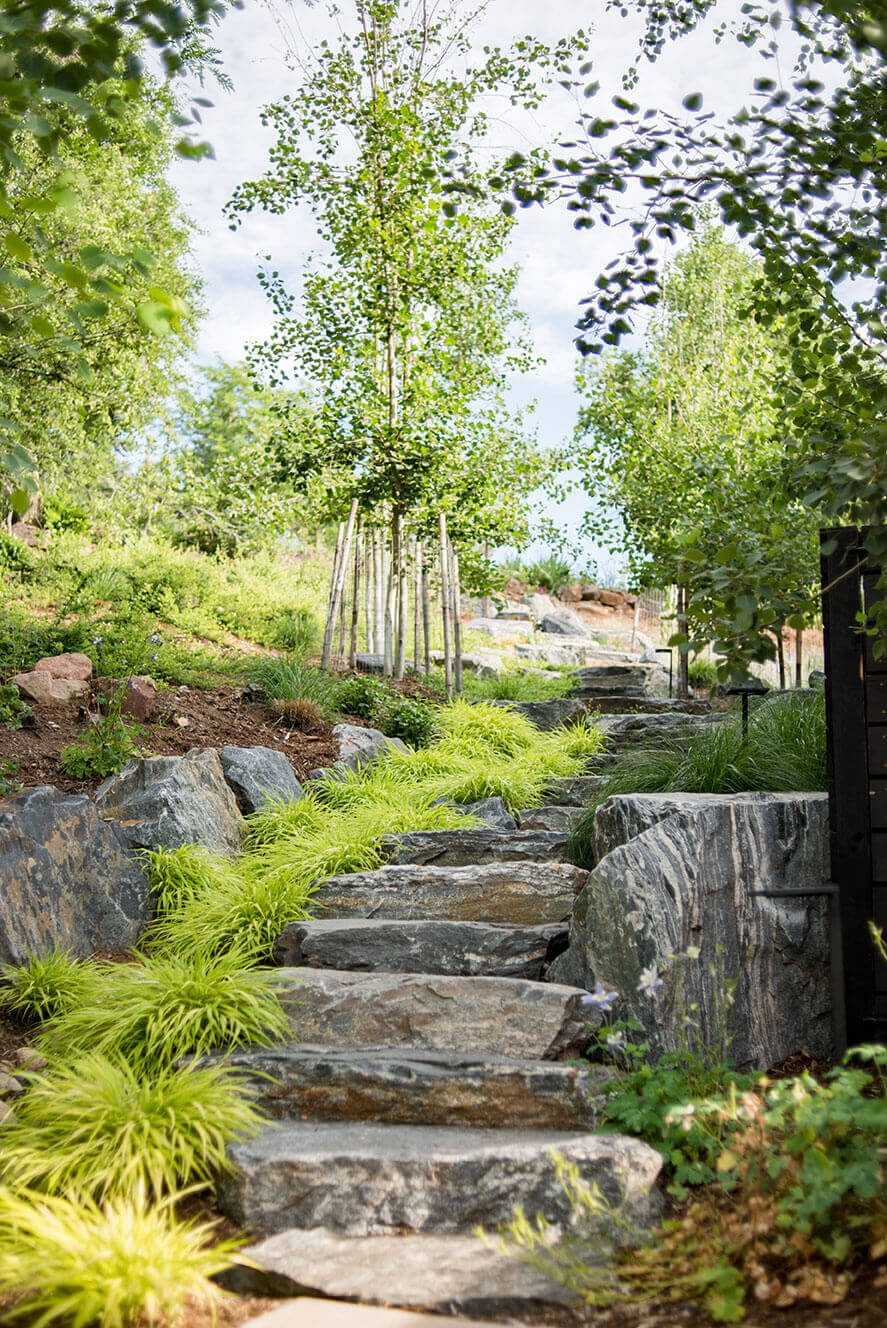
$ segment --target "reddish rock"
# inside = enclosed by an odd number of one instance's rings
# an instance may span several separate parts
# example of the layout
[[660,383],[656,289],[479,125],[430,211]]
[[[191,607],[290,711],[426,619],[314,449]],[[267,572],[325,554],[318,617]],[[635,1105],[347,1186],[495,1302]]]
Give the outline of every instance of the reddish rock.
[[580,585],[574,584],[563,586],[558,592],[558,596],[561,601],[567,603],[577,603],[582,601],[582,589]]
[[149,676],[134,675],[124,681],[108,678],[96,679],[96,691],[106,701],[119,700],[121,712],[143,722],[151,720],[155,715],[157,707],[157,688],[153,680]]
[[89,657],[81,653],[73,652],[39,659],[34,667],[35,671],[48,673],[52,677],[56,679],[87,681],[92,677],[92,662]]
[[526,588],[525,584],[515,577],[511,577],[506,583],[503,589],[503,593],[507,599],[520,599],[526,592]]
[[597,599],[600,593],[600,589],[595,584],[586,583],[581,586],[581,594],[583,601],[593,601]]
[[71,700],[85,695],[88,691],[88,684],[82,680],[54,677],[45,670],[35,671],[17,675],[11,680],[18,688],[21,695],[34,703],[47,705],[67,703]]
[[607,607],[615,609],[622,607],[625,603],[625,596],[621,591],[609,590],[602,590],[599,594],[598,599],[600,603]]

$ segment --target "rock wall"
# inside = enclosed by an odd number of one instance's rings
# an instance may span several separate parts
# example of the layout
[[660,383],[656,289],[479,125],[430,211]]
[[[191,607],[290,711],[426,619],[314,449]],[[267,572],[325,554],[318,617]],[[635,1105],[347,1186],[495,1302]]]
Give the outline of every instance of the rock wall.
[[[555,980],[593,989],[597,980],[621,993],[617,1016],[638,1018],[657,1047],[673,1051],[682,1045],[681,1008],[689,1012],[705,1041],[715,1036],[726,978],[738,981],[731,1016],[733,1058],[738,1064],[767,1068],[795,1051],[828,1056],[833,1048],[827,906],[826,898],[761,898],[753,892],[821,886],[829,877],[827,796],[823,794],[746,794],[731,796],[696,794],[624,795],[606,800],[595,818],[596,864],[575,902],[568,951],[551,966]],[[658,995],[645,995],[637,990],[643,971],[689,949],[700,951],[697,959],[680,961]],[[679,971],[684,977],[679,1001],[668,998]]]

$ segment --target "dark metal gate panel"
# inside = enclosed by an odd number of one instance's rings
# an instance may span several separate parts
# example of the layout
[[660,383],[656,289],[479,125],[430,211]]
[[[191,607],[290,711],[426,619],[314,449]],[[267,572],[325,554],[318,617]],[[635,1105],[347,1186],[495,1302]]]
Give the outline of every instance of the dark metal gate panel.
[[887,926],[887,657],[875,659],[871,638],[860,631],[861,615],[884,593],[875,590],[880,571],[865,560],[861,531],[851,527],[821,531],[822,546],[831,550],[822,554],[823,601],[832,879],[837,883],[841,925],[848,1044],[887,1040],[887,966],[876,954],[869,932],[870,920]]

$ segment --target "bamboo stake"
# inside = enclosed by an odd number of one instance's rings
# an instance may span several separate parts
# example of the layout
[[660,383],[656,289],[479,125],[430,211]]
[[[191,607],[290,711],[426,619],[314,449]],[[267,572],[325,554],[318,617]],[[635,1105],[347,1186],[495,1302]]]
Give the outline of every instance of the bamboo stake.
[[446,697],[448,701],[452,699],[453,691],[453,667],[450,636],[450,592],[448,558],[448,545],[445,513],[441,513],[439,517],[441,592],[441,607],[443,628],[444,650],[445,682]]
[[347,563],[358,505],[356,497],[352,501],[343,541],[341,555],[335,574],[331,607],[324,635],[321,663],[322,668],[328,668],[329,664],[336,618],[343,588],[345,569]]
[[360,573],[364,539],[363,532],[363,521],[361,517],[358,521],[353,563],[353,582],[351,628],[349,652],[349,666],[352,670],[356,669],[357,661],[358,636],[360,601],[359,593],[360,589]]
[[458,557],[454,547],[450,544],[449,548],[452,574],[453,621],[454,631],[454,672],[455,692],[457,696],[461,696],[463,692],[462,635],[461,622],[461,599],[460,576]]
[[346,616],[348,605],[348,576],[351,559],[349,550],[345,553],[342,575],[342,587],[339,617],[339,646],[338,655],[340,662],[344,664],[345,652],[346,628]]
[[384,551],[383,562],[387,572],[385,589],[383,671],[385,677],[392,677],[394,669],[394,630],[396,559],[394,521],[392,517],[392,549]]
[[803,684],[803,628],[795,628],[795,683],[797,688],[802,688]]
[[344,523],[339,521],[338,525],[336,542],[331,570],[324,633],[324,645],[329,634],[330,643],[332,642],[334,594],[341,555],[344,533]]

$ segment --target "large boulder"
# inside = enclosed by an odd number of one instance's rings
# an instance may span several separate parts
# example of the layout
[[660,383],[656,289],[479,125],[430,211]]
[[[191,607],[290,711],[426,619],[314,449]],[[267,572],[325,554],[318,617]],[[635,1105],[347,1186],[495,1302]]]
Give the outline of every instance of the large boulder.
[[92,676],[93,667],[92,660],[84,654],[77,652],[67,652],[54,656],[44,657],[38,660],[34,666],[34,670],[47,672],[52,678],[82,681],[88,681]]
[[541,701],[494,701],[490,704],[514,710],[521,714],[542,731],[552,731],[582,718],[586,715],[588,707],[584,701],[569,697],[564,697]]
[[233,792],[240,810],[245,815],[260,810],[268,801],[294,801],[301,796],[302,789],[285,754],[279,751],[262,746],[247,747],[223,746],[219,753],[224,778]]
[[95,806],[86,795],[68,796],[50,786],[40,786],[11,797],[0,804],[0,961],[21,965],[28,956],[58,947],[80,958],[95,951],[111,951],[133,946],[150,915],[149,885],[139,865],[126,855],[112,829],[101,820]]
[[545,633],[573,637],[584,637],[587,633],[587,629],[583,620],[575,610],[563,605],[548,611],[540,620],[540,630]]
[[525,640],[533,639],[533,623],[529,620],[509,620],[501,616],[494,618],[478,618],[465,621],[462,625],[463,634],[471,632],[497,639],[508,639],[519,638]]
[[387,737],[378,729],[345,724],[340,724],[333,727],[332,736],[338,747],[339,757],[333,769],[357,771],[376,762],[390,746],[404,751],[408,750],[406,744],[400,739]]
[[186,844],[202,845],[217,853],[233,853],[239,848],[243,821],[233,793],[226,782],[218,752],[214,749],[193,748],[183,756],[159,756],[136,759],[127,763],[120,773],[105,780],[96,791],[95,802],[101,816],[114,825],[119,838],[130,851],[178,848]]
[[539,622],[545,615],[558,609],[558,602],[550,595],[540,591],[525,594],[520,600],[520,604],[528,609],[535,621]]
[[23,697],[39,705],[49,705],[66,704],[72,700],[85,696],[89,690],[89,685],[86,681],[55,677],[47,670],[35,670],[30,672],[17,674],[11,680]]
[[[823,794],[710,794],[616,795],[601,806],[595,817],[594,852],[598,862],[574,903],[569,949],[552,964],[551,977],[589,989],[598,981],[621,994],[615,1017],[637,1017],[659,1049],[679,1050],[686,1035],[685,1014],[704,1042],[714,1043],[729,981],[736,983],[732,1006],[726,1013],[732,1036],[729,1055],[739,1064],[765,1069],[798,1050],[825,1057],[833,1053],[827,901],[819,897],[763,898],[759,892],[820,888],[829,875],[827,796]],[[657,965],[668,969],[662,989],[649,996],[638,991],[643,972]]]

